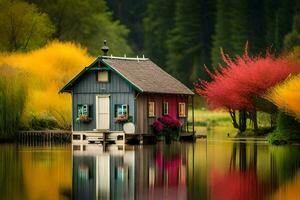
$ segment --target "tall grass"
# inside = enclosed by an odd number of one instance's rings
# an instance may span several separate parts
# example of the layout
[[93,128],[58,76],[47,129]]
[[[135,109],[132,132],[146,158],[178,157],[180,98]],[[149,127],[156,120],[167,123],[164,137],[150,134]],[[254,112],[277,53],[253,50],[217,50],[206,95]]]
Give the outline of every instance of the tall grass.
[[[5,98],[13,98],[17,99],[19,94],[19,90],[27,91],[23,87],[25,81],[28,86],[28,98],[26,99],[24,112],[18,112],[22,114],[21,121],[24,128],[36,128],[31,126],[33,120],[39,120],[44,121],[49,119],[57,121],[58,128],[68,129],[71,125],[71,98],[69,94],[57,94],[60,88],[86,66],[92,62],[93,58],[87,54],[87,50],[73,43],[68,42],[64,43],[54,41],[42,48],[31,52],[25,53],[0,54],[0,65],[6,65],[13,66],[13,69],[23,71],[26,76],[15,79],[16,82],[12,83],[11,80],[2,79],[3,73],[0,72],[1,84],[5,93]],[[12,108],[13,104],[6,103],[7,105],[5,109],[18,109],[18,107]],[[14,124],[11,120],[5,124]],[[7,81],[11,84],[7,84],[3,81]],[[41,124],[50,124],[44,122]],[[13,90],[9,86],[15,88]]]
[[0,139],[9,139],[13,138],[15,131],[18,129],[21,116],[24,110],[26,100],[27,92],[27,86],[26,82],[24,78],[24,74],[17,70],[16,70],[9,66],[0,66],[0,71],[1,75],[0,82]]

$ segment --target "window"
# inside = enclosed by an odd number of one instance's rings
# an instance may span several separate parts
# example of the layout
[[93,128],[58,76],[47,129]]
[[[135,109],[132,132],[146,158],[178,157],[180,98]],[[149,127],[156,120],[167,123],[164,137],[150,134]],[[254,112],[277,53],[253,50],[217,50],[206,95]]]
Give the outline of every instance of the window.
[[109,78],[108,71],[98,71],[98,79],[97,77],[98,81],[99,82],[108,82],[109,80]]
[[115,117],[120,117],[129,115],[128,114],[128,105],[126,104],[116,104],[115,107]]
[[151,117],[155,117],[155,102],[154,101],[150,101],[148,104],[148,116]]
[[168,102],[164,101],[163,104],[163,115],[168,115],[169,113],[168,106]]
[[186,117],[186,104],[184,102],[180,102],[178,105],[178,113],[179,117]]
[[78,117],[83,116],[89,116],[89,105],[85,104],[84,105],[80,104],[77,106],[78,111],[77,109],[77,115]]

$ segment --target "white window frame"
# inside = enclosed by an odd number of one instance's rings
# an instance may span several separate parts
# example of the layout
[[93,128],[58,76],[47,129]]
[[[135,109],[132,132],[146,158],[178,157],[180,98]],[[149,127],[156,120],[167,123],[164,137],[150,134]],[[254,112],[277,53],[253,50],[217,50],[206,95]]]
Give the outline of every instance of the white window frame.
[[168,115],[169,113],[169,108],[168,103],[169,102],[165,101],[163,103],[163,115]]

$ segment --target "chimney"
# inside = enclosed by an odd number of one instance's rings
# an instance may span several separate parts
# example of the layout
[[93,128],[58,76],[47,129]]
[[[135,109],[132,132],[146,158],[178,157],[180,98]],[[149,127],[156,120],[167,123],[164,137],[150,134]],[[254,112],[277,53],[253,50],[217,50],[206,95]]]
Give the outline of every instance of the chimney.
[[108,42],[105,40],[104,41],[104,46],[102,46],[101,50],[103,51],[103,55],[106,56],[107,56],[107,52],[109,51],[109,48],[106,43]]

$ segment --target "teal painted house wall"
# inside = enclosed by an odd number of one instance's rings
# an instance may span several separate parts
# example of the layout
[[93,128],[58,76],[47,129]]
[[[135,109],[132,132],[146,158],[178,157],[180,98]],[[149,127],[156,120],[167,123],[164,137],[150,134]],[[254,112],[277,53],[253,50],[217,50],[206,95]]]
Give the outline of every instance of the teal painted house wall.
[[[136,92],[134,88],[129,84],[121,77],[113,71],[109,71],[109,82],[97,82],[97,71],[90,70],[83,75],[78,83],[73,86],[72,93],[72,115],[73,131],[91,131],[96,129],[96,95],[110,95],[110,131],[122,131],[122,125],[114,122],[115,114],[115,104],[128,104],[129,108],[129,116],[132,116],[134,123],[135,121],[135,98]],[[90,105],[90,117],[93,119],[88,123],[79,123],[76,121],[77,117],[77,108],[78,104],[86,104]]]

